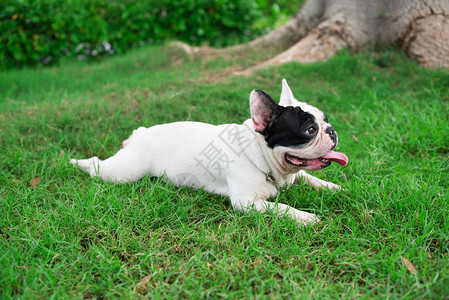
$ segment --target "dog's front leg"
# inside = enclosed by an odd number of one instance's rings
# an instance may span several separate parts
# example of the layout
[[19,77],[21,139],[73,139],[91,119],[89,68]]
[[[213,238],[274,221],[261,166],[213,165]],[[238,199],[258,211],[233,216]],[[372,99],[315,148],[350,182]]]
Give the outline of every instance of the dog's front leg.
[[340,186],[330,182],[325,181],[313,176],[306,173],[305,171],[301,170],[296,174],[295,179],[295,183],[300,184],[307,184],[318,190],[319,189],[326,188],[332,190],[341,190]]
[[259,212],[264,212],[269,210],[274,212],[280,215],[288,216],[295,220],[299,223],[304,224],[319,222],[319,218],[313,214],[298,210],[292,207],[282,203],[275,203],[268,201],[268,197],[254,193],[244,195],[234,194],[233,195],[231,191],[231,196],[230,198],[232,206],[236,209],[240,211],[244,211],[255,210]]

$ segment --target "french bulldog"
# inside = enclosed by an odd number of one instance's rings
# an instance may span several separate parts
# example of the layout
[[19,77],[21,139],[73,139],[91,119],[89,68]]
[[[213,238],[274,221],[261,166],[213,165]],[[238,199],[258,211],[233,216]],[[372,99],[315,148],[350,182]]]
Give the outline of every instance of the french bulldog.
[[283,215],[287,215],[303,224],[320,220],[313,214],[298,210],[285,204],[269,202],[268,198],[275,196],[282,188],[290,186],[294,183],[306,183],[316,188],[341,189],[338,185],[321,180],[308,174],[303,170],[318,170],[328,167],[333,162],[343,166],[347,165],[348,159],[345,154],[333,151],[338,142],[337,133],[329,123],[325,114],[315,107],[295,99],[289,86],[284,78],[279,104],[261,90],[253,90],[249,96],[251,118],[240,124],[231,124],[215,125],[197,122],[178,122],[153,126],[148,128],[141,127],[133,131],[132,135],[122,143],[122,148],[113,156],[103,161],[96,157],[81,160],[71,159],[71,163],[78,166],[93,177],[97,176],[106,181],[115,182],[134,182],[148,175],[162,177],[179,186],[184,185],[229,197],[232,205],[235,209],[243,211],[253,209],[261,212],[271,210]]

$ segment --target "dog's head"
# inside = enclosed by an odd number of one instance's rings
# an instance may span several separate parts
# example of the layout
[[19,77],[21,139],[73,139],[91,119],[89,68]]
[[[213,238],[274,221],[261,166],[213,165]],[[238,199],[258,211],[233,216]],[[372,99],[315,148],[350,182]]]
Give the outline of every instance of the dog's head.
[[295,99],[285,79],[282,82],[282,90],[279,105],[268,95],[260,90],[252,90],[250,97],[250,104],[251,116],[255,131],[263,135],[268,147],[272,149],[277,161],[287,170],[307,169],[308,170],[320,170],[330,165],[332,161],[344,166],[348,163],[348,159],[346,155],[338,152],[332,151],[337,145],[338,141],[337,133],[329,123],[325,114],[318,109],[308,104]]

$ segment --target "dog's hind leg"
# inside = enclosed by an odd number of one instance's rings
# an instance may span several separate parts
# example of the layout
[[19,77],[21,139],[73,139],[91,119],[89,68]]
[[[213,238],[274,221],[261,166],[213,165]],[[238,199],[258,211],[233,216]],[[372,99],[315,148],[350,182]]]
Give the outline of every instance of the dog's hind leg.
[[93,177],[97,176],[99,173],[99,169],[100,161],[98,157],[91,157],[93,158],[79,160],[73,159],[70,160],[70,163],[74,165],[78,165],[79,168],[84,171],[88,173]]
[[70,162],[74,165],[78,165],[80,169],[88,173],[92,177],[99,177],[106,181],[115,182],[133,182],[142,178],[149,173],[148,167],[143,160],[138,154],[131,150],[124,148],[119,151],[113,156],[105,160],[101,160],[97,157],[93,157],[88,159],[80,159],[82,160],[71,159]]

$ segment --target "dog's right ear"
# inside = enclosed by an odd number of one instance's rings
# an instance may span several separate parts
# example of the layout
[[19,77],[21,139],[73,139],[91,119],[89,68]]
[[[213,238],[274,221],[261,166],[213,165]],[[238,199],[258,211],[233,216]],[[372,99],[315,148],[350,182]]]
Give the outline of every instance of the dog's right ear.
[[260,90],[253,90],[250,95],[250,106],[251,116],[253,123],[255,131],[264,134],[267,129],[271,126],[273,122],[282,111],[282,107],[275,102],[269,95]]

